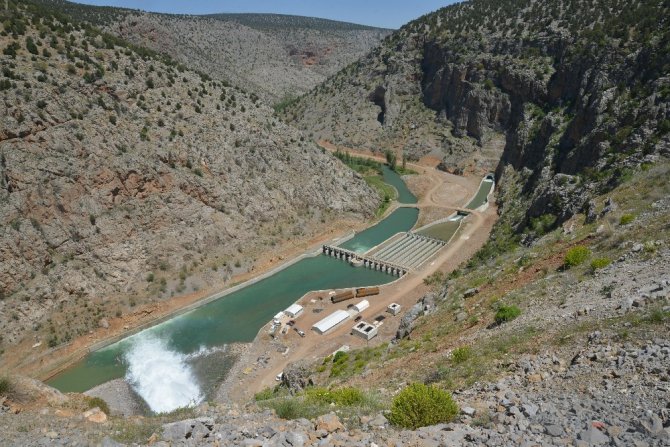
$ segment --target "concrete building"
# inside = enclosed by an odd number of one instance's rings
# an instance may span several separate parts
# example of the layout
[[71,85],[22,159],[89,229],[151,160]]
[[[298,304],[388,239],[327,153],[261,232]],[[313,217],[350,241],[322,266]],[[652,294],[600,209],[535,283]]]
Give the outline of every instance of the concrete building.
[[362,300],[362,301],[352,307],[352,309],[359,313],[363,311],[368,308],[369,308],[370,305],[368,301],[366,300]]
[[289,318],[295,318],[302,314],[303,310],[304,310],[303,307],[297,304],[292,304],[291,306],[287,308],[284,312]]
[[364,321],[361,321],[355,325],[352,329],[352,334],[356,336],[360,337],[366,340],[370,340],[376,336],[378,332],[378,328],[371,324]]
[[387,308],[387,312],[388,312],[395,316],[396,315],[401,311],[401,307],[399,304],[395,303],[391,303]]
[[350,314],[346,311],[342,310],[337,310],[331,314],[318,322],[312,326],[312,329],[319,334],[323,334],[330,330],[344,321],[350,318]]

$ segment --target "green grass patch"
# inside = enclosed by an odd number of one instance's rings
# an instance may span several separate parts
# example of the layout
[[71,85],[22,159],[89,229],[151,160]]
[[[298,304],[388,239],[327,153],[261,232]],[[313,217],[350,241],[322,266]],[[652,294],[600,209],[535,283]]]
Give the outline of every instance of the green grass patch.
[[464,362],[471,358],[472,354],[471,348],[467,346],[457,348],[452,351],[452,361],[457,364],[463,363]]
[[611,260],[608,258],[604,257],[600,257],[592,260],[590,266],[592,272],[596,272],[595,271],[606,267],[611,264]]
[[582,245],[578,245],[569,249],[566,254],[564,260],[564,267],[569,268],[577,266],[581,264],[586,261],[591,254],[591,251],[586,247]]
[[106,414],[110,416],[110,409],[107,403],[104,399],[97,397],[88,397],[87,395],[86,400],[87,406],[89,409],[98,408]]
[[442,423],[450,422],[458,415],[459,409],[449,392],[440,389],[432,385],[426,385],[419,383],[414,383],[402,390],[394,399],[388,419],[393,424],[400,427],[411,429]]
[[297,419],[302,418],[311,419],[335,410],[342,419],[367,414],[374,414],[386,408],[386,404],[378,395],[360,390],[352,387],[348,387],[337,389],[330,389],[321,387],[308,388],[298,395],[277,397],[259,401],[258,405],[264,408],[273,408],[278,416],[284,419]]
[[635,220],[635,216],[632,214],[625,214],[621,216],[619,222],[620,225],[627,225],[631,223]]
[[358,388],[348,387],[334,390],[330,390],[326,388],[318,387],[310,388],[305,391],[305,396],[306,400],[315,403],[327,405],[333,404],[341,406],[349,406],[360,405],[365,399],[364,395]]

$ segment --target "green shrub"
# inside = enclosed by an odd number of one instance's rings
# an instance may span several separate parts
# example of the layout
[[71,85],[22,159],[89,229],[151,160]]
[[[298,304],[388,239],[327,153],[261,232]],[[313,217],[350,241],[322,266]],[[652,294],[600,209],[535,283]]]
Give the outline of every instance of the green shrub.
[[361,404],[364,400],[364,396],[362,392],[356,388],[351,387],[347,387],[335,390],[330,390],[320,387],[310,388],[305,391],[305,397],[310,402],[327,405],[334,404],[342,406],[351,406]]
[[12,390],[12,385],[11,380],[5,377],[0,377],[0,396],[7,396]]
[[569,249],[566,254],[564,261],[564,266],[567,268],[573,267],[582,264],[591,254],[590,250],[586,247],[581,245],[577,245]]
[[521,310],[515,305],[509,306],[501,306],[498,310],[495,315],[495,323],[500,324],[510,321],[516,318],[521,314]]
[[96,407],[98,408],[106,414],[109,415],[110,413],[110,409],[106,401],[101,398],[97,397],[86,397],[88,409],[92,409]]
[[284,399],[277,402],[273,403],[271,407],[276,411],[277,416],[283,419],[296,419],[302,416],[301,405],[294,399]]
[[257,393],[255,393],[254,397],[255,401],[261,401],[270,399],[274,397],[274,389],[268,387],[261,391]]
[[621,216],[620,221],[619,220],[620,225],[626,225],[632,223],[635,218],[636,217],[632,214],[625,214]]
[[391,423],[397,426],[411,429],[448,422],[452,420],[457,416],[459,409],[457,405],[452,398],[451,394],[434,386],[430,386],[419,383],[414,383],[402,390],[393,400],[391,411],[388,418]]
[[471,348],[467,346],[463,346],[455,349],[452,352],[452,359],[454,363],[463,363],[471,357],[472,353]]
[[595,271],[607,267],[611,262],[612,261],[608,258],[604,257],[600,258],[593,259],[590,265],[592,271]]

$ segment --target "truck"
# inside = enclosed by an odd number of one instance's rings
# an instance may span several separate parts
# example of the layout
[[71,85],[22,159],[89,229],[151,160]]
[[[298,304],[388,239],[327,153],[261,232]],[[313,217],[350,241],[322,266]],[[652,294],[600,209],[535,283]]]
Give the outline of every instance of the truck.
[[331,302],[333,303],[337,303],[351,299],[355,298],[355,294],[353,290],[348,290],[335,295],[331,297]]
[[356,291],[356,297],[363,297],[367,296],[378,295],[380,292],[379,287],[363,287],[361,288],[357,288]]

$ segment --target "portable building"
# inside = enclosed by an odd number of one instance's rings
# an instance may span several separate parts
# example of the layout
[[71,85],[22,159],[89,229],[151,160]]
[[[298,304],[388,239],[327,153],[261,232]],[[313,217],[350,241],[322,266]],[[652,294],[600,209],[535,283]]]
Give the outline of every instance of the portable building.
[[366,340],[370,340],[376,336],[378,332],[378,328],[372,324],[362,321],[355,325],[352,329],[352,334],[356,336],[360,337]]
[[287,316],[291,318],[295,318],[299,316],[304,311],[303,307],[297,304],[292,304],[291,306],[287,308],[284,312]]
[[350,316],[348,312],[344,310],[337,310],[331,314],[318,322],[312,326],[312,329],[319,334],[323,334],[330,330],[344,321],[350,318]]
[[368,308],[369,308],[370,305],[368,301],[367,300],[363,300],[352,307],[357,312],[359,313]]
[[399,304],[395,303],[391,303],[387,308],[387,312],[391,313],[392,315],[396,315],[400,312],[401,308],[401,307]]

